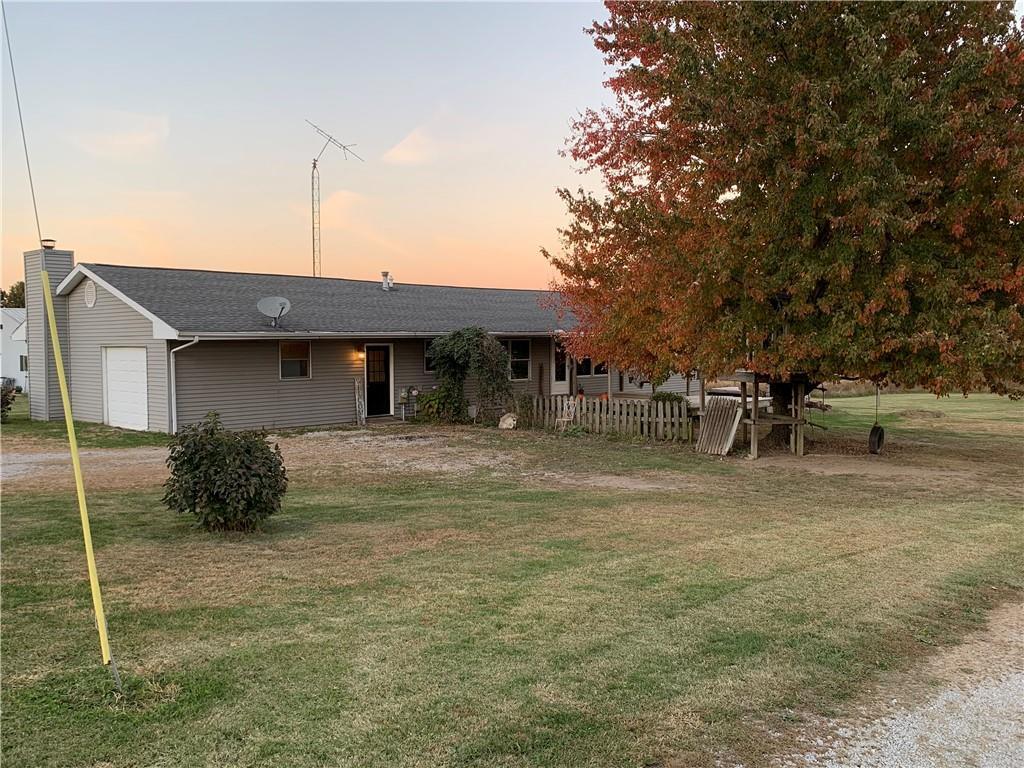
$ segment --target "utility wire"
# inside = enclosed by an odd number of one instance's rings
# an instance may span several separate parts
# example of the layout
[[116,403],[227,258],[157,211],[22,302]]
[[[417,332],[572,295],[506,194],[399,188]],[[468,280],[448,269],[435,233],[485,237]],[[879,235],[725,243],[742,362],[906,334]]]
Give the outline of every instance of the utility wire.
[[12,78],[23,145],[30,189],[38,239],[41,247],[42,241],[38,210],[27,144],[27,139],[24,124],[18,86],[15,72],[13,56],[9,32],[9,26],[6,16],[6,5],[0,0],[0,9],[2,13],[3,23]]
[[[53,345],[56,366],[61,388],[64,413],[67,423],[69,442],[74,466],[91,580],[93,581],[93,595],[96,625],[100,633],[100,643],[105,665],[109,664],[118,693],[123,693],[121,678],[115,661],[109,647],[108,629],[99,594],[99,585],[92,553],[92,547],[78,455],[78,451],[71,408],[59,343]],[[33,207],[40,247],[42,243],[37,204],[15,71],[5,4],[0,0],[4,30],[10,64]],[[44,269],[41,273],[47,315],[49,320],[51,337],[56,339],[58,335],[47,273]]]

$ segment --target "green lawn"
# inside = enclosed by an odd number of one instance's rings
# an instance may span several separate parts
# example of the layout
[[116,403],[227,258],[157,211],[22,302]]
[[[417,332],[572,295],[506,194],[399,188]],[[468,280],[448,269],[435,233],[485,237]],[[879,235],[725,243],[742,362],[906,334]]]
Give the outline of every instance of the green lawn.
[[[84,448],[123,448],[152,445],[167,445],[167,434],[126,430],[88,422],[75,421],[78,444]],[[44,422],[29,420],[28,394],[19,394],[12,407],[9,419],[2,427],[2,434],[7,439],[34,439],[66,441],[66,428],[63,420]]]
[[[684,447],[464,428],[445,433],[444,441],[508,457],[500,467],[448,473],[381,464],[373,445],[364,450],[372,472],[348,465],[326,473],[295,466],[284,512],[251,537],[205,535],[161,507],[159,487],[89,496],[114,649],[128,690],[118,697],[99,661],[74,497],[30,488],[4,492],[2,542],[3,765],[16,766],[712,766],[720,756],[759,765],[808,712],[835,713],[881,670],[903,667],[984,621],[986,607],[1024,597],[1024,560],[1021,545],[1024,413],[1020,404],[989,396],[942,400],[913,394],[882,397],[890,443],[882,457],[862,456],[875,398],[845,398],[817,421],[831,427],[805,460],[784,465],[695,456]],[[17,438],[4,426],[4,453],[46,440],[52,428],[15,421]],[[664,480],[674,491],[594,480]],[[118,445],[104,428],[92,427],[98,445]],[[402,434],[431,436],[431,427],[406,427]]]

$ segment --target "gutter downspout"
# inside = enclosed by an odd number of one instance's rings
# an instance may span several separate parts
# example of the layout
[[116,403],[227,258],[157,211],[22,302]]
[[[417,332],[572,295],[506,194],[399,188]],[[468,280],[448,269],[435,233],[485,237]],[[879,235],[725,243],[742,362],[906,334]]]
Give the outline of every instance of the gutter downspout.
[[170,379],[169,386],[170,408],[171,423],[170,424],[170,432],[172,435],[177,433],[178,424],[177,420],[176,385],[176,372],[175,357],[176,353],[186,348],[197,344],[200,340],[199,336],[194,336],[192,341],[174,348],[170,349]]

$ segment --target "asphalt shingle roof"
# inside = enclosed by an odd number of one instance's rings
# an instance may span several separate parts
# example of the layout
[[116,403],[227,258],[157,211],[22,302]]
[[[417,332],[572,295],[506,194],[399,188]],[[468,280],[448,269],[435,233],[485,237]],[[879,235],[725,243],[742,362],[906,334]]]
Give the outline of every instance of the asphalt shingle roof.
[[15,326],[25,321],[26,317],[26,308],[19,308],[3,307],[3,313],[9,317]]
[[441,334],[469,326],[479,326],[490,332],[543,334],[575,325],[572,316],[560,317],[553,305],[554,293],[547,291],[454,287],[396,283],[390,291],[383,291],[380,282],[343,279],[94,264],[81,265],[182,333],[256,333],[272,331],[269,320],[256,309],[257,300],[267,296],[283,296],[291,301],[291,309],[276,330],[311,333],[376,334],[392,333]]

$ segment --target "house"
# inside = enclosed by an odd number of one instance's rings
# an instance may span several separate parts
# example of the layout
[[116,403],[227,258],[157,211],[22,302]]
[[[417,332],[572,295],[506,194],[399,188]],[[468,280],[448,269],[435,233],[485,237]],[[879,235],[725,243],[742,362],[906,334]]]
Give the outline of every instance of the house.
[[[30,375],[35,384],[29,401],[32,419],[62,419],[62,406],[46,322],[40,271],[46,268],[53,292],[58,329],[76,419],[140,430],[173,432],[215,410],[230,428],[277,428],[356,422],[358,397],[364,399],[367,417],[402,416],[413,404],[415,390],[424,391],[437,384],[427,350],[433,338],[467,326],[480,326],[498,338],[509,350],[511,382],[516,392],[541,395],[608,392],[612,396],[650,396],[651,388],[588,361],[571,361],[558,338],[573,325],[572,317],[559,317],[546,291],[397,284],[385,273],[382,282],[344,279],[74,263],[74,252],[49,248],[25,253],[26,295]],[[256,304],[265,297],[288,298],[291,310],[277,319],[261,313]],[[681,392],[697,384],[679,375],[664,385]]]
[[5,308],[0,309],[0,370],[0,374],[5,382],[10,382],[26,391],[28,390],[28,350],[26,336],[26,310],[22,308]]

